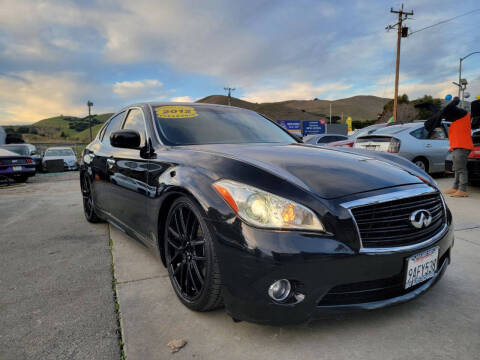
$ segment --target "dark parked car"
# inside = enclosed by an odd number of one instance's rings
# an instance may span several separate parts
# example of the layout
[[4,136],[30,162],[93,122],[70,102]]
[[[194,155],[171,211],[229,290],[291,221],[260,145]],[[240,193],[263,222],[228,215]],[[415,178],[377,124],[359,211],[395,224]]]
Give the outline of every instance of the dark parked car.
[[273,324],[300,322],[334,312],[374,309],[405,302],[427,291],[441,276],[449,263],[453,237],[452,217],[433,179],[409,161],[389,154],[350,149],[315,147],[299,143],[281,127],[252,111],[233,107],[207,104],[142,103],[125,108],[113,116],[103,127],[94,141],[86,147],[82,156],[80,175],[85,217],[92,222],[106,220],[152,249],[167,268],[174,291],[183,304],[193,310],[206,311],[225,305],[227,312],[234,319]]
[[31,144],[26,144],[22,143],[24,144],[12,144],[2,145],[2,149],[3,148],[18,154],[21,155],[29,157],[34,161],[36,169],[40,171],[41,163],[41,157],[36,148],[35,145]]
[[12,179],[17,182],[26,182],[28,178],[35,175],[36,171],[34,162],[32,158],[28,156],[24,155],[20,155],[7,149],[6,150],[4,146],[0,146],[0,180],[2,177],[5,178]]

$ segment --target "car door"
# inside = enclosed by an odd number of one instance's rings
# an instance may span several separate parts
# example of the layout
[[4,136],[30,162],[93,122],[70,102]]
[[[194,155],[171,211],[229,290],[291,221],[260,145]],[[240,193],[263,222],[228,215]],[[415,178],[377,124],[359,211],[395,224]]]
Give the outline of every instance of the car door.
[[445,161],[449,151],[449,141],[444,127],[441,126],[434,129],[426,142],[430,163],[430,172],[443,172],[445,169]]
[[[112,217],[122,227],[126,227],[137,236],[141,240],[146,237],[146,198],[148,195],[148,166],[149,162],[148,158],[142,157],[142,152],[138,149],[132,149],[116,148],[112,147],[112,153],[110,157],[106,159],[107,184],[108,199],[107,203],[108,209]],[[137,130],[139,132],[141,139],[140,147],[145,147],[147,136],[145,122],[145,118],[142,108],[129,108],[121,129]]]
[[107,178],[107,159],[113,155],[114,150],[110,144],[110,134],[121,128],[125,115],[125,111],[122,111],[111,118],[105,126],[99,133],[98,140],[89,147],[92,152],[88,155],[91,159],[91,168],[93,175],[93,196],[95,205],[103,211],[109,213],[108,204],[109,197],[106,186]]

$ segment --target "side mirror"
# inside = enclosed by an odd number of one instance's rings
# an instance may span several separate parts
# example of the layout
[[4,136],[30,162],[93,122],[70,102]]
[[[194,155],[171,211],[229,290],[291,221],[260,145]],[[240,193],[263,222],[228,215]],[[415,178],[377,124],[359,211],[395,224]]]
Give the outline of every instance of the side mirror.
[[139,149],[141,141],[140,135],[138,131],[125,129],[124,130],[120,130],[113,132],[110,136],[110,142],[113,147],[124,148],[135,149]]

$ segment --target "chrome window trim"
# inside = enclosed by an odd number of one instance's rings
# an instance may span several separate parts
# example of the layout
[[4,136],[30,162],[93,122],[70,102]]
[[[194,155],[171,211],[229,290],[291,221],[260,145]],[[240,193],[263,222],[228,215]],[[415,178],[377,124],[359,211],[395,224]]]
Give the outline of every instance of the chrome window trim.
[[[360,243],[360,247],[359,252],[363,254],[393,253],[414,250],[422,248],[434,243],[444,236],[448,230],[446,205],[443,197],[437,189],[430,187],[418,188],[398,191],[390,193],[363,198],[340,204],[341,206],[347,210],[354,223]],[[439,193],[443,204],[444,214],[444,225],[440,231],[430,238],[422,242],[410,245],[382,248],[364,248],[359,228],[355,218],[352,212],[352,209],[360,206],[378,204],[403,199],[423,195],[434,194]]]
[[165,146],[165,145],[162,140],[158,131],[156,121],[155,115],[153,111],[153,105],[149,104],[150,114],[152,122],[152,124],[156,138],[160,145]]

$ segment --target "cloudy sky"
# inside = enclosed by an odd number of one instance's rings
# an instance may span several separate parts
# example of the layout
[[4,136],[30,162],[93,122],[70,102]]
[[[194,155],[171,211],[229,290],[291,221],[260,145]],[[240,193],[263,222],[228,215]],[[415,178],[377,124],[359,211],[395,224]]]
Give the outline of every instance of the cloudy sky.
[[[190,101],[212,94],[222,93],[225,86],[235,87],[234,96],[256,102],[319,98],[332,99],[364,94],[392,97],[393,90],[396,33],[385,31],[385,26],[395,22],[395,16],[389,12],[391,6],[398,8],[400,1],[372,0],[321,1],[317,0],[203,0],[0,0],[0,124],[26,123],[61,114],[85,116],[87,100],[92,100],[98,113],[115,110],[129,103],[142,100]],[[451,84],[458,76],[458,58],[474,51],[480,51],[480,11],[456,20],[413,35],[402,42],[402,49],[400,90],[413,98],[427,94],[442,96],[455,90]],[[465,0],[461,2],[438,0],[404,0],[407,9],[414,8],[415,16],[407,25],[414,31],[442,20],[480,8],[479,0]],[[480,55],[475,55],[464,61],[464,75],[472,85],[469,89],[472,94],[480,93]]]

